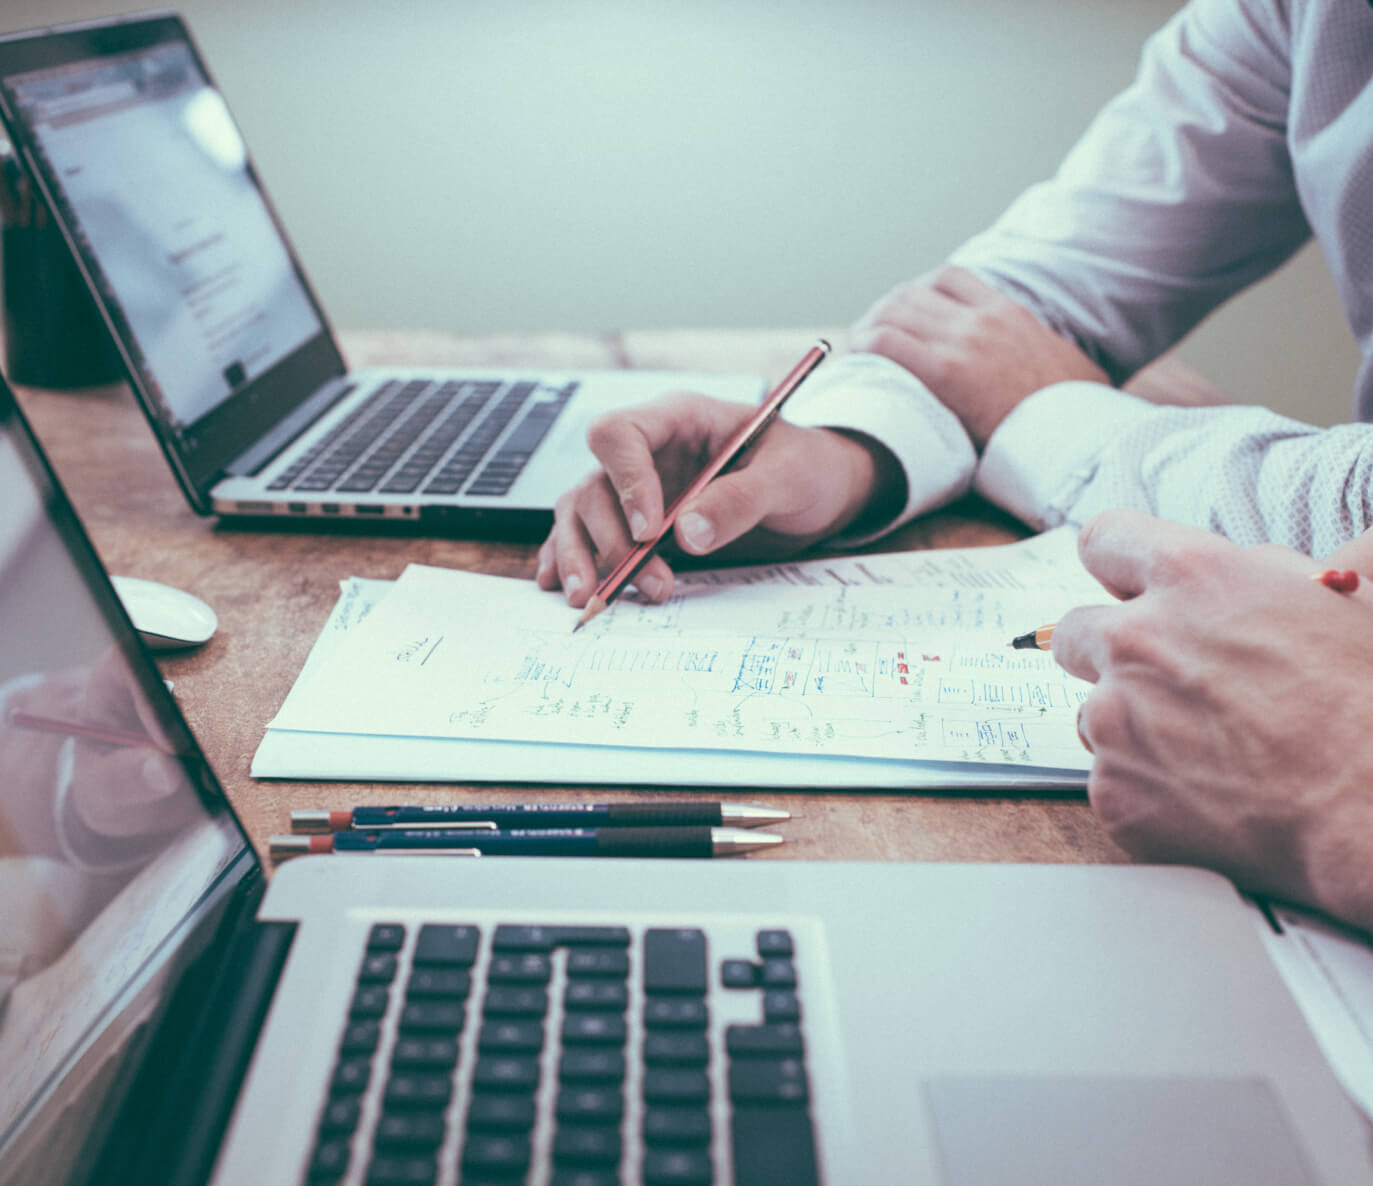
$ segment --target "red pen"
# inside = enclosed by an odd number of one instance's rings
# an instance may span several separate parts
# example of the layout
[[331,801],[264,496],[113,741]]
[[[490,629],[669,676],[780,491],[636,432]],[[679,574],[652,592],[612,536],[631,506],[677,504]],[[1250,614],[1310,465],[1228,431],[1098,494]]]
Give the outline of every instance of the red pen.
[[780,411],[782,406],[805,379],[830,353],[831,345],[821,338],[768,395],[752,417],[735,432],[722,448],[666,510],[661,527],[654,537],[639,543],[628,552],[597,587],[574,627],[574,632],[604,610],[618,596],[647,561],[665,536],[672,530],[681,509],[700,494],[702,490],[750,447]]

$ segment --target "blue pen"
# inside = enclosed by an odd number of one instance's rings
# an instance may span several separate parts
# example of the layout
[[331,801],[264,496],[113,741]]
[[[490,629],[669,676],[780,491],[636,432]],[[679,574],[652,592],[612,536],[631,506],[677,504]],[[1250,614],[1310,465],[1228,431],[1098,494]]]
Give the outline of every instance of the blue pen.
[[735,828],[694,826],[690,827],[649,827],[509,829],[456,828],[350,830],[324,834],[272,836],[268,847],[273,858],[279,860],[301,855],[359,853],[387,855],[523,856],[664,857],[699,858],[733,855],[780,844],[784,839],[776,834]]

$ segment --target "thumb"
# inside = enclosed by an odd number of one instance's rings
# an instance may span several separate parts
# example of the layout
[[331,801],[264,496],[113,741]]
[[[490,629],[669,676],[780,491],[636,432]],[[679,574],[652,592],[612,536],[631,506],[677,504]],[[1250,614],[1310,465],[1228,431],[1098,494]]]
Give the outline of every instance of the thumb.
[[685,552],[701,555],[727,545],[753,529],[775,509],[773,488],[765,476],[767,466],[751,465],[717,478],[678,514],[675,529],[676,541]]

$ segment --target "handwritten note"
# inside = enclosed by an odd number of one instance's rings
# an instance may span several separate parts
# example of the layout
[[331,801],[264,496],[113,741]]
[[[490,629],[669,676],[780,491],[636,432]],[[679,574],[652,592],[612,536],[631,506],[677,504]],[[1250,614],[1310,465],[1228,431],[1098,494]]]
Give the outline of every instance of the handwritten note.
[[[966,562],[979,549],[959,554],[932,572],[928,553],[862,558],[865,571],[854,576],[855,559],[835,563],[827,575],[811,566],[788,566],[800,580],[752,579],[759,570],[739,570],[743,579],[690,579],[667,606],[648,606],[624,598],[573,635],[574,611],[530,583],[420,566],[409,567],[371,613],[299,681],[271,728],[393,736],[506,740],[602,746],[684,748],[1083,768],[1088,760],[1076,737],[1074,718],[1087,686],[1065,675],[1047,654],[1009,650],[1011,634],[1056,617],[1068,602],[1103,598],[1099,589],[1050,564],[1057,578],[1033,589],[991,555]],[[923,566],[920,584],[898,583]]]

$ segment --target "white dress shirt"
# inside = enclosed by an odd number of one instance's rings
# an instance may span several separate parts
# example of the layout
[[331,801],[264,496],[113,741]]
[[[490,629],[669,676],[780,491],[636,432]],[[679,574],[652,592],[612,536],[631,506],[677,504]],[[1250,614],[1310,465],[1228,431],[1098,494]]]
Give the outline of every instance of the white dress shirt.
[[[1221,302],[1278,267],[1314,234],[1323,251],[1364,359],[1354,395],[1358,419],[1373,420],[1373,5],[1367,0],[1193,0],[1146,44],[1135,83],[1102,110],[1052,179],[1024,193],[997,222],[950,258],[1029,307],[1048,325],[1079,345],[1117,383],[1171,347]],[[905,469],[909,491],[903,520],[974,484],[978,491],[1036,528],[1081,522],[1096,510],[1126,505],[1219,531],[1243,543],[1272,540],[1318,556],[1373,525],[1368,468],[1373,464],[1373,425],[1359,423],[1321,431],[1255,407],[1179,408],[1156,406],[1100,384],[1064,382],[1030,396],[995,430],[979,462],[966,441],[942,461],[931,456],[951,435],[939,405],[913,376],[885,377],[886,399],[859,399],[867,365],[860,356],[836,359],[826,383],[831,416],[810,404],[800,420],[865,432],[890,448]]]

